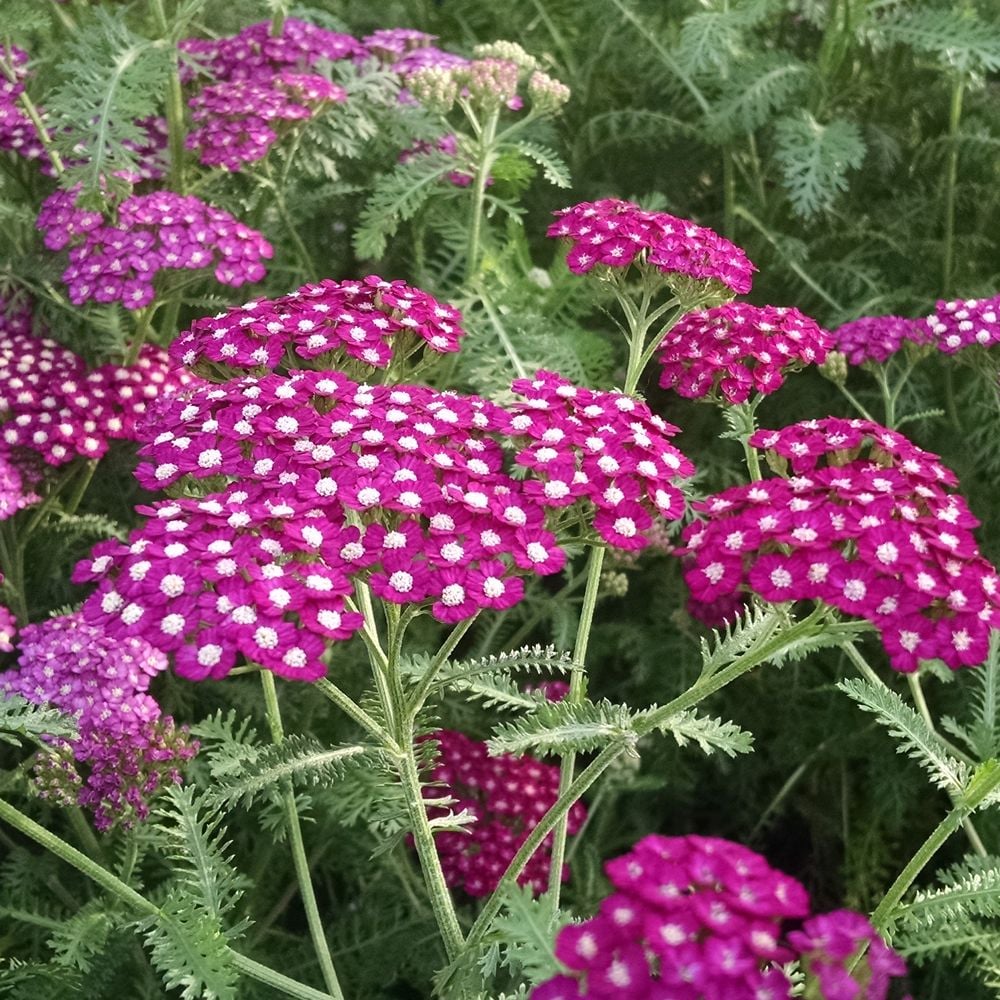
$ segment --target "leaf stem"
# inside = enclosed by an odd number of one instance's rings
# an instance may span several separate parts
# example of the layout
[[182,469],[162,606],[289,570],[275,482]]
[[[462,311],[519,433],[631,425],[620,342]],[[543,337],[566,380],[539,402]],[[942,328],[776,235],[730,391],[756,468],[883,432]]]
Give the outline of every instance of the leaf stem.
[[320,692],[383,745],[388,748],[396,748],[389,732],[367,713],[345,692],[326,678],[320,678],[314,685]]
[[[282,781],[281,798],[285,816],[293,862],[309,929],[315,951],[329,994],[337,1000],[345,1000],[333,963],[314,892],[309,865],[304,846],[294,793],[290,781]],[[285,740],[273,672],[263,669],[260,674],[264,696],[266,714],[273,741],[278,746]]]
[[469,283],[478,272],[485,192],[490,170],[495,160],[495,140],[499,114],[498,109],[491,112],[483,123],[482,130],[478,137],[476,170],[473,185],[466,259],[466,282]]

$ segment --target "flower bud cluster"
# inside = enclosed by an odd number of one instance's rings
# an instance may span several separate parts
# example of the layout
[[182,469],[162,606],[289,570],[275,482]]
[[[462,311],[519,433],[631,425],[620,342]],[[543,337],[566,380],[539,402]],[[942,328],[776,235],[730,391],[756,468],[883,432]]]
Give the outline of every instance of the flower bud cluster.
[[845,354],[848,364],[856,366],[868,362],[883,363],[902,348],[905,343],[926,344],[932,340],[925,321],[921,321],[889,315],[885,316],[863,317],[842,325],[832,332],[836,350]]
[[245,164],[262,159],[279,137],[275,129],[279,123],[289,123],[310,118],[329,103],[345,103],[347,95],[344,89],[319,75],[284,71],[264,81],[255,78],[226,80],[205,87],[189,101],[195,126],[186,138],[187,148],[198,151],[200,161],[207,166],[217,166],[230,171],[239,171]]
[[[515,757],[510,755],[490,756],[486,744],[456,731],[441,730],[430,737],[438,744],[438,757],[423,793],[431,819],[465,810],[475,818],[475,823],[461,831],[442,831],[434,837],[448,886],[461,889],[475,898],[491,895],[512,859],[534,827],[558,798],[559,768],[526,755]],[[517,883],[530,886],[536,894],[545,891],[551,866],[551,836],[528,862]],[[579,801],[570,809],[568,828],[570,835],[577,833],[586,818],[586,807]],[[447,806],[433,806],[437,799],[446,799]],[[563,879],[568,878],[568,866],[564,866]]]
[[932,342],[943,352],[952,354],[968,346],[977,344],[986,347],[1000,343],[1000,296],[981,299],[938,301],[935,312],[921,322]]
[[785,373],[805,365],[822,363],[831,345],[831,335],[797,309],[771,306],[759,307],[744,303],[730,303],[687,314],[668,332],[657,355],[661,364],[660,387],[674,389],[682,396],[695,399],[714,394],[731,405],[746,402],[752,391],[765,395],[775,391],[783,385]]
[[597,535],[613,548],[629,551],[645,547],[655,538],[655,516],[676,521],[684,511],[684,498],[675,481],[693,475],[694,467],[669,440],[679,429],[651,413],[643,402],[625,394],[578,387],[556,373],[541,371],[532,379],[515,380],[511,389],[525,399],[507,406],[503,427],[519,449],[515,462],[528,471],[524,486],[526,493],[547,509],[558,511],[581,504]]
[[596,265],[611,268],[627,268],[634,263],[651,267],[665,274],[682,274],[699,281],[715,281],[736,293],[744,294],[750,290],[755,269],[743,251],[710,229],[665,213],[644,210],[632,203],[616,199],[604,199],[596,202],[581,203],[554,213],[559,220],[548,227],[547,236],[569,240],[571,244],[566,260],[570,270],[577,274],[589,273]]
[[861,914],[833,914],[808,921],[805,929],[782,938],[784,923],[808,915],[810,902],[802,884],[770,866],[764,857],[734,842],[702,836],[668,837],[653,835],[641,839],[629,853],[605,864],[605,871],[616,891],[604,899],[596,916],[563,928],[555,941],[555,956],[568,971],[534,988],[531,1000],[570,1000],[613,997],[625,1000],[790,1000],[791,984],[779,966],[804,952],[816,964],[832,958],[845,976],[839,931],[878,942],[873,953],[861,960],[857,975],[868,978],[867,988],[852,979],[853,992],[827,990],[827,981],[820,979],[824,1000],[886,1000],[889,978],[905,974],[905,965],[882,941]]
[[769,601],[820,600],[849,615],[868,619],[878,630],[894,669],[914,671],[920,660],[938,658],[952,668],[980,664],[986,657],[991,628],[1000,626],[1000,580],[994,567],[981,556],[971,531],[978,523],[962,498],[945,490],[957,481],[936,456],[923,451],[900,434],[868,421],[828,418],[797,423],[778,431],[760,430],[751,437],[750,445],[767,450],[770,464],[791,470],[792,475],[734,487],[694,505],[707,519],[690,525],[684,533],[689,564],[684,576],[695,598],[710,602],[740,592],[745,585]]
[[570,88],[558,80],[536,69],[529,78],[527,88],[529,97],[534,107],[544,113],[554,113],[569,101],[571,94]]
[[94,459],[104,455],[112,439],[138,440],[138,430],[153,399],[172,394],[192,381],[190,375],[176,369],[161,348],[144,344],[134,365],[106,364],[88,371],[84,360],[49,339],[16,334],[0,336],[0,440],[5,453],[17,448],[36,453],[50,465],[59,466],[78,456]]
[[[75,788],[76,803],[93,811],[97,828],[104,830],[119,822],[127,826],[148,816],[148,800],[165,781],[180,781],[179,766],[195,754],[198,744],[189,742],[186,730],[176,728],[171,717],[162,717],[159,705],[147,691],[152,678],[167,667],[166,657],[139,638],[119,639],[84,621],[80,615],[66,615],[22,628],[20,638],[19,669],[0,673],[0,694],[19,694],[34,703],[49,705],[78,717],[79,735],[71,741],[54,741],[52,753],[43,754],[37,769],[44,791],[56,794],[66,777]],[[70,755],[87,769],[85,778],[66,768],[66,757]]]
[[221,366],[226,373],[274,371],[313,367],[320,369],[343,368],[353,360],[361,373],[388,367],[395,357],[400,363],[421,346],[439,354],[457,351],[463,333],[460,311],[401,281],[386,281],[373,274],[361,280],[337,282],[328,279],[302,287],[278,299],[253,301],[216,316],[197,320],[171,347],[172,356],[188,367],[207,374],[212,365]]
[[261,280],[266,272],[262,260],[271,258],[274,250],[264,237],[227,213],[192,196],[181,196],[168,191],[126,197],[117,208],[117,221],[111,223],[100,213],[78,208],[76,191],[58,190],[44,200],[36,225],[43,232],[45,247],[58,251],[69,245],[69,264],[62,276],[73,304],[121,302],[126,309],[137,310],[149,304],[155,296],[154,280],[160,271],[173,269],[202,270],[213,267],[216,281],[235,287]]

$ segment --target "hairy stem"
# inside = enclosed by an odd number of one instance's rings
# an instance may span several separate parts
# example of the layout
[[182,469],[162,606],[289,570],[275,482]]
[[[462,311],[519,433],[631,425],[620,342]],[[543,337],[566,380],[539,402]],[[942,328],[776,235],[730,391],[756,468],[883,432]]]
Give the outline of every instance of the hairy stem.
[[185,113],[182,87],[179,72],[176,39],[171,31],[162,0],[151,0],[151,5],[161,37],[168,42],[173,53],[171,70],[168,80],[165,104],[168,135],[169,168],[168,175],[168,186],[178,194],[185,194],[184,162],[186,153],[185,146],[186,127],[184,117]]
[[495,145],[496,132],[499,116],[499,109],[490,113],[483,124],[481,133],[478,138],[476,170],[472,188],[472,197],[466,258],[466,283],[470,282],[478,272],[481,246],[485,193],[490,170],[496,158]]
[[[286,781],[282,783],[281,798],[285,816],[293,862],[309,929],[315,951],[327,989],[334,1000],[345,1000],[333,963],[314,892],[309,865],[304,846],[294,793],[290,782]],[[264,695],[266,714],[273,741],[278,746],[285,740],[273,672],[263,669],[260,674]]]
[[385,729],[341,689],[326,678],[321,678],[315,682],[315,686],[322,694],[383,745],[388,748],[394,748],[394,743],[389,732]]

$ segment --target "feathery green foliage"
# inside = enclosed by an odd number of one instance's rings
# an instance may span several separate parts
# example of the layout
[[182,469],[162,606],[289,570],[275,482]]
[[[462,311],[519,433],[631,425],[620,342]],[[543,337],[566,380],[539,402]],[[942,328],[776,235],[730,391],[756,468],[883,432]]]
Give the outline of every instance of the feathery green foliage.
[[59,737],[65,739],[72,739],[78,731],[75,718],[55,709],[34,704],[19,695],[3,695],[0,699],[0,741],[19,747],[23,739],[28,739],[37,744],[41,743],[43,737]]

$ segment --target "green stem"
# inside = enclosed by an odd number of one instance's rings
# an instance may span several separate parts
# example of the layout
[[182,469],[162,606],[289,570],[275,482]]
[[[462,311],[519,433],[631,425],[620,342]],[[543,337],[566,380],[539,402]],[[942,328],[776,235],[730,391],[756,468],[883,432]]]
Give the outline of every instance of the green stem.
[[164,9],[163,0],[151,0],[152,9],[161,37],[169,44],[173,54],[165,104],[168,133],[168,145],[169,161],[168,186],[178,194],[185,194],[184,168],[186,131],[183,93],[179,72],[176,42]]
[[235,951],[229,950],[229,958],[236,969],[247,976],[283,992],[288,996],[302,1000],[332,1000],[331,995],[315,989],[290,978],[277,971]]
[[[18,96],[18,102],[36,130],[38,138],[50,159],[56,177],[61,177],[65,171],[65,166],[54,144],[37,108],[25,89]],[[5,38],[5,48],[6,56],[0,59],[0,70],[10,83],[16,83],[17,79],[14,67],[11,61],[13,48],[10,38]]]
[[327,698],[383,745],[388,748],[394,748],[395,745],[389,732],[367,713],[346,693],[326,678],[321,678],[315,682],[315,687]]
[[484,122],[477,146],[477,162],[472,191],[472,198],[466,258],[466,282],[469,283],[478,272],[479,264],[485,192],[490,170],[495,160],[495,142],[496,130],[499,117],[499,109],[490,113]]
[[843,383],[835,383],[840,391],[863,418],[872,422],[877,423],[869,412],[846,387]]
[[727,144],[723,150],[723,236],[730,240],[734,240],[735,224],[735,217],[734,210],[736,201],[735,192],[736,186],[735,182],[734,159],[735,154],[732,146]]
[[79,839],[87,854],[102,865],[106,865],[107,860],[102,847],[82,810],[79,806],[72,806],[67,810],[71,826]]
[[740,441],[744,451],[745,460],[751,481],[761,480],[762,476],[757,450],[750,444],[749,439],[756,430],[756,422],[755,413],[762,396],[758,395],[752,402],[736,404],[732,408],[740,417],[743,425],[741,428]]
[[957,75],[953,81],[949,117],[949,152],[946,162],[944,199],[942,283],[942,296],[947,298],[951,292],[953,276],[955,241],[955,210],[958,167],[958,135],[961,118],[965,79],[962,75]]
[[135,365],[142,347],[152,329],[152,320],[158,306],[154,305],[146,307],[138,311],[138,320],[133,338],[125,355],[124,362],[125,366]]
[[64,513],[71,515],[76,512],[94,476],[98,463],[97,459],[86,460],[82,473],[79,477],[72,493],[63,508]]
[[[573,662],[576,668],[572,672],[566,701],[574,705],[582,702],[586,694],[586,680],[585,663],[594,614],[599,594],[605,549],[601,546],[591,549],[586,583],[574,647]],[[560,895],[568,830],[568,811],[556,825],[553,840],[549,884],[549,894],[553,902],[553,908],[558,908]],[[573,783],[576,754],[570,751],[563,756],[560,767],[559,796],[566,794]]]
[[441,667],[447,662],[448,658],[479,616],[477,615],[463,621],[456,625],[440,648],[418,684],[416,690],[410,698],[406,714],[408,719],[412,723],[422,707]]
[[[293,790],[290,782],[282,782],[281,798],[285,816],[293,862],[309,929],[315,951],[327,989],[334,1000],[345,1000],[333,963],[314,892]],[[284,735],[273,672],[263,669],[260,675],[263,689],[267,719],[274,744],[279,745],[284,741]]]

